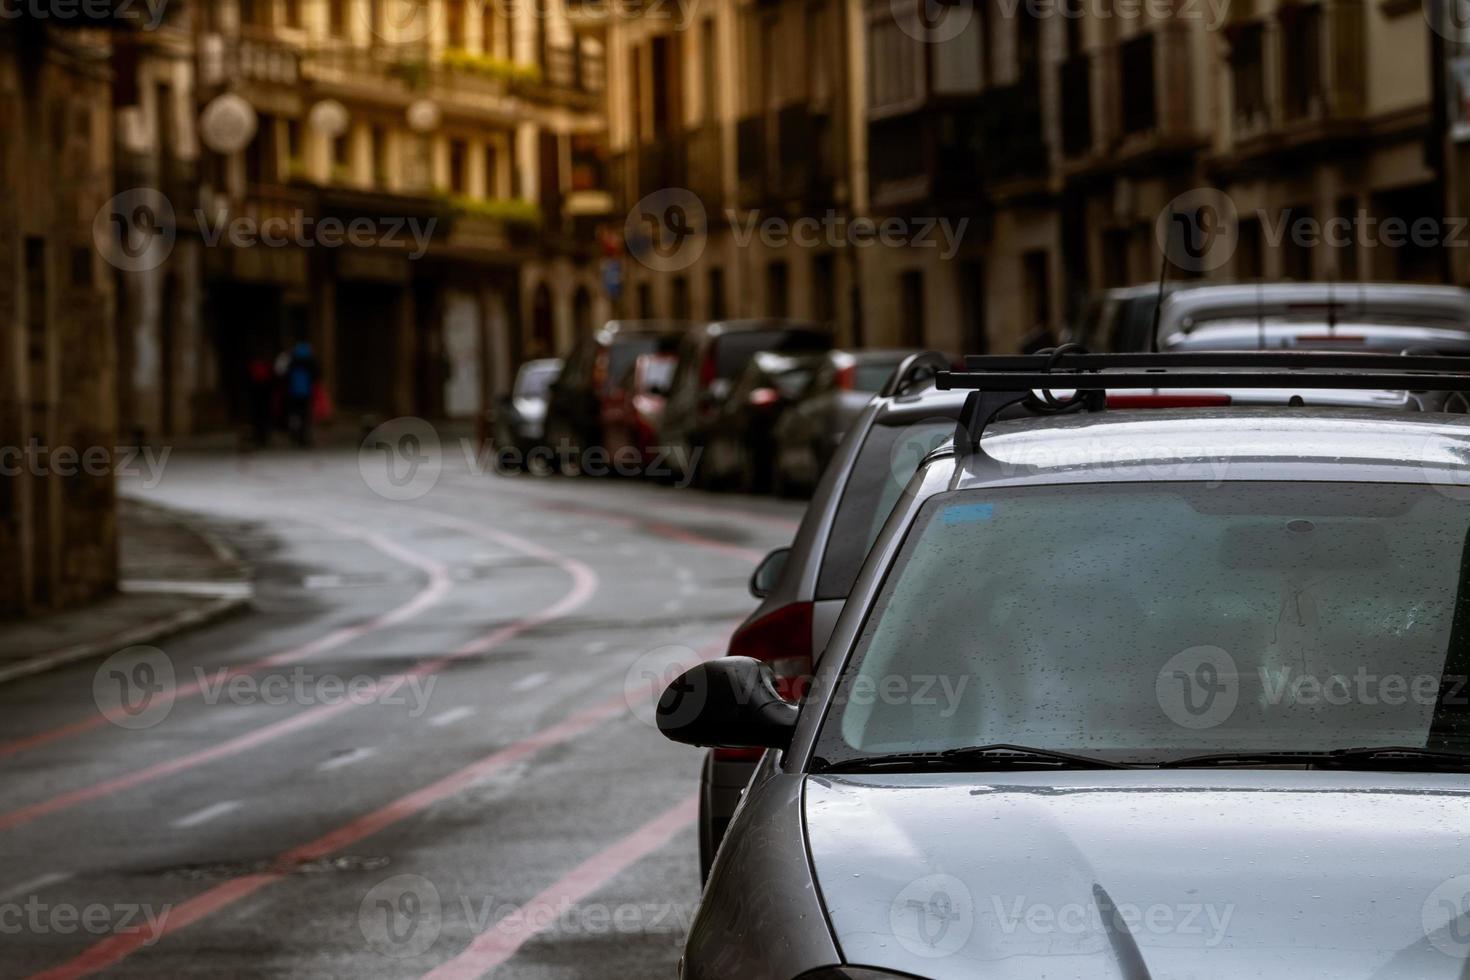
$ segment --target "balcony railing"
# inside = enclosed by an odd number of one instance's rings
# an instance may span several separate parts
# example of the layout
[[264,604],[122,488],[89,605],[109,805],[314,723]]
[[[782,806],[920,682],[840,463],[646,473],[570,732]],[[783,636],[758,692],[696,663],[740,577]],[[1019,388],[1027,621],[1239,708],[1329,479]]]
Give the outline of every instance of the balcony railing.
[[770,113],[742,117],[737,124],[737,175],[739,183],[738,201],[742,208],[775,207],[790,213],[829,209],[833,206],[845,158],[832,114],[825,111],[815,112],[803,104],[790,104]]
[[722,130],[718,123],[709,123],[688,131],[685,144],[685,165],[689,188],[700,200],[708,214],[716,214],[724,208],[723,170],[723,145]]

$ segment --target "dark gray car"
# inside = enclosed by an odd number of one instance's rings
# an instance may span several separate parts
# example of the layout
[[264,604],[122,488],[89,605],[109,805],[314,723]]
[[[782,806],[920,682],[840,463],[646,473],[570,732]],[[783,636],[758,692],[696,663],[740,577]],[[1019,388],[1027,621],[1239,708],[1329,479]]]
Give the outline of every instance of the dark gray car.
[[[1470,954],[1470,878],[1462,872],[1463,825],[1470,813],[1470,492],[1470,420],[1457,416],[1352,409],[1254,408],[1156,412],[1072,411],[1052,417],[985,423],[1001,399],[977,400],[958,441],[931,454],[912,478],[867,557],[802,707],[781,700],[765,667],[737,657],[694,668],[660,699],[660,727],[677,741],[768,747],[715,863],[681,963],[684,978],[1005,978],[1009,980],[1182,977],[1463,979]],[[1405,387],[1402,376],[1354,377],[1294,367],[1292,383]],[[1436,384],[1466,390],[1470,377],[1443,369]],[[1072,376],[1077,387],[1104,388],[1108,378]],[[1016,384],[998,369],[982,384]]]
[[[850,428],[805,511],[792,545],[769,554],[752,577],[752,593],[762,601],[732,635],[727,655],[752,657],[768,662],[784,695],[798,697],[823,649],[867,551],[901,491],[930,449],[951,438],[965,396],[961,392],[937,391],[933,386],[934,373],[949,366],[945,356],[931,351],[907,357]],[[706,875],[720,840],[754,768],[760,752],[715,749],[707,755],[701,779],[700,832],[701,871]]]

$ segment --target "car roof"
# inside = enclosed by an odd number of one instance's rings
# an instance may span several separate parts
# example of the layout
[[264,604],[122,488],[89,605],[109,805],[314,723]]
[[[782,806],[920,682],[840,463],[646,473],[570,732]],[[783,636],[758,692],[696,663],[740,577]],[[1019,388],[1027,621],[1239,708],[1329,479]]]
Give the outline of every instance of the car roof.
[[873,424],[886,425],[904,425],[933,417],[958,419],[967,393],[963,390],[939,390],[931,385],[908,391],[901,395],[892,397],[874,397],[879,406]]
[[691,325],[688,321],[676,320],[648,319],[644,320],[613,320],[606,323],[599,332],[604,343],[617,334],[647,334],[666,335],[679,333]]
[[1470,416],[1345,408],[1235,408],[1111,411],[997,421],[986,428],[979,453],[957,453],[953,447],[932,453],[926,465],[951,488],[1099,482],[1286,480],[1291,481],[1429,483],[1470,498]]
[[[1164,350],[1266,349],[1290,346],[1338,350],[1400,350],[1412,347],[1426,347],[1441,352],[1461,353],[1470,351],[1470,326],[1409,321],[1340,321],[1330,324],[1320,318],[1294,318],[1269,317],[1261,319],[1249,318],[1212,319],[1189,331],[1176,332],[1160,340]],[[1355,342],[1332,340],[1333,336],[1341,338],[1358,338]]]
[[812,321],[778,318],[751,318],[731,320],[715,321],[700,325],[702,329],[712,334],[764,330],[807,330],[827,334],[832,332],[828,325]]
[[1298,282],[1216,285],[1170,292],[1160,312],[1160,336],[1166,336],[1197,321],[1227,317],[1238,319],[1292,312],[1291,308],[1311,307],[1316,316],[1323,317],[1328,306],[1339,308],[1345,316],[1362,317],[1361,310],[1371,309],[1373,316],[1393,316],[1422,317],[1470,323],[1470,292],[1459,287],[1427,284]]

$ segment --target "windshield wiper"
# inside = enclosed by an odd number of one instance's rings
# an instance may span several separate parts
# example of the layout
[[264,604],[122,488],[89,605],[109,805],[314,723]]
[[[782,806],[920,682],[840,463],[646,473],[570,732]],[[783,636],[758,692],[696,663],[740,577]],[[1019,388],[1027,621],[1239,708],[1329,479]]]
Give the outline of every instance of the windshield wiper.
[[1470,770],[1470,753],[1401,746],[1367,746],[1321,751],[1290,751],[1232,752],[1207,754],[1166,760],[1158,764],[1159,768],[1249,767],[1267,765],[1302,765],[1325,768],[1407,769],[1412,770],[1425,769]]
[[820,761],[820,771],[853,773],[892,770],[934,770],[960,772],[1005,769],[1126,769],[1133,767],[1120,763],[1053,750],[1001,743],[987,745],[955,748],[933,752],[894,753],[834,761]]

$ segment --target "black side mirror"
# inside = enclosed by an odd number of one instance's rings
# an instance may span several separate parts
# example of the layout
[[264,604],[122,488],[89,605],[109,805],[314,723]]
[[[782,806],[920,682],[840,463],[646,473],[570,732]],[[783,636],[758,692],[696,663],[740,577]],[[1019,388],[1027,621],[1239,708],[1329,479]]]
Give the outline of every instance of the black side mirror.
[[772,671],[764,663],[748,657],[724,657],[692,667],[666,688],[657,704],[656,717],[660,732],[673,741],[699,746],[788,748],[800,709],[778,696]]
[[765,556],[755,569],[749,581],[749,591],[754,598],[763,599],[769,596],[775,589],[785,568],[791,553],[791,548],[785,547],[773,550]]

